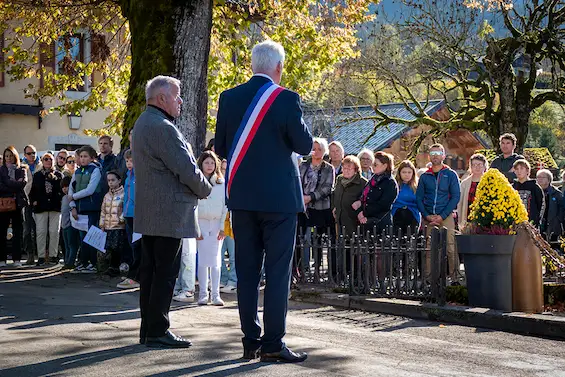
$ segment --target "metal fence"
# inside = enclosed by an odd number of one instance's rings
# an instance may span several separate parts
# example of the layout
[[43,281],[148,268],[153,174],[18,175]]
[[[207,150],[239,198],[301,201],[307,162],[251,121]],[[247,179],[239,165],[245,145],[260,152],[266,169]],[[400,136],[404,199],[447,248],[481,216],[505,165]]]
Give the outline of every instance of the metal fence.
[[[370,295],[395,298],[405,298],[434,301],[444,305],[447,268],[447,230],[435,228],[416,233],[400,231],[396,232],[390,227],[379,233],[374,228],[372,232],[361,233],[359,228],[357,233],[350,236],[341,235],[337,237],[328,230],[321,235],[316,229],[308,229],[298,237],[295,251],[294,266],[294,277],[298,283],[311,283],[325,286],[354,295]],[[429,271],[426,271],[426,257],[430,260]]]

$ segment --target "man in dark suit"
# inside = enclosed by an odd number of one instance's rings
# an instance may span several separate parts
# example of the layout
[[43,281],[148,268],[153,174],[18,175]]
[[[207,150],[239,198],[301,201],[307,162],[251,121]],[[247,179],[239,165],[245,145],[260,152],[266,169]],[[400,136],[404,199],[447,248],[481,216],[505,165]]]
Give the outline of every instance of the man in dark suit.
[[132,145],[136,177],[134,230],[142,235],[142,254],[140,268],[140,299],[141,319],[140,342],[150,347],[189,347],[191,343],[169,331],[169,319],[168,315],[174,287],[180,268],[180,251],[183,238],[196,238],[199,234],[196,213],[198,199],[206,198],[213,188],[198,168],[190,147],[173,122],[180,113],[180,82],[172,77],[158,76],[147,83],[146,92],[147,107],[137,120],[134,126]]
[[[252,67],[254,75],[247,83],[223,92],[220,97],[215,139],[215,150],[220,156],[228,158],[228,164],[226,192],[228,199],[228,206],[232,213],[238,283],[237,289],[240,320],[243,333],[244,358],[252,359],[260,356],[262,361],[298,362],[306,360],[307,354],[290,351],[282,340],[285,334],[292,259],[295,240],[297,213],[304,211],[304,203],[298,170],[296,153],[304,155],[310,153],[312,146],[312,136],[303,121],[299,95],[279,87],[284,64],[284,49],[277,43],[267,41],[255,46],[252,53]],[[264,333],[262,337],[258,314],[259,289],[263,259],[266,277],[266,285],[264,293]]]

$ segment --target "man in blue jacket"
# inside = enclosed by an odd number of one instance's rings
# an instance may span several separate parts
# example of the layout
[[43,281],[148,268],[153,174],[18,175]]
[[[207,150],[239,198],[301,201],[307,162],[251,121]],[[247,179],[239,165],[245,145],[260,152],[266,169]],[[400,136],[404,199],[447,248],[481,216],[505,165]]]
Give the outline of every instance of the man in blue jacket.
[[[460,197],[460,185],[458,176],[453,170],[443,163],[445,158],[445,148],[440,144],[435,144],[430,148],[429,155],[432,166],[420,178],[416,193],[418,208],[424,219],[424,223],[427,227],[427,237],[434,226],[445,227],[448,229],[447,247],[449,275],[454,282],[457,278],[457,274],[459,269],[459,259],[455,249],[455,224],[453,212],[457,207]],[[425,271],[425,276],[429,280],[431,269],[431,256],[428,252],[426,256]]]
[[[306,360],[307,354],[294,352],[287,348],[283,340],[286,329],[286,319],[297,218],[297,213],[304,211],[304,202],[296,160],[296,154],[308,155],[312,149],[312,137],[302,118],[302,111],[298,94],[279,86],[282,74],[285,54],[282,46],[272,41],[267,41],[254,46],[252,53],[252,68],[254,75],[248,82],[224,92],[220,95],[215,138],[215,152],[228,160],[226,191],[228,206],[232,213],[238,283],[237,290],[239,313],[243,334],[244,358],[253,359],[260,356],[262,361],[299,362]],[[263,260],[266,278],[264,297],[264,333],[262,337],[258,314],[259,290]]]

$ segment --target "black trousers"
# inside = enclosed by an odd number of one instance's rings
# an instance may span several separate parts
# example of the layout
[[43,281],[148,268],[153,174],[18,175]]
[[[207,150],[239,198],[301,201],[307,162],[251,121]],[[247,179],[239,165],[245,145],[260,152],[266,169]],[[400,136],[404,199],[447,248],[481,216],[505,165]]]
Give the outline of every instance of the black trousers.
[[[244,336],[242,340],[245,348],[255,349],[261,346],[264,353],[279,352],[284,345],[283,340],[286,330],[286,318],[288,306],[288,296],[290,287],[291,267],[294,248],[297,216],[292,213],[277,213],[234,210],[232,214],[232,219],[235,242],[235,259],[237,278],[237,295],[241,326]],[[263,312],[264,334],[261,338],[261,327],[258,316],[259,291],[263,261],[265,270],[266,282],[264,293],[264,308]]]
[[160,337],[164,335],[170,326],[169,317],[169,311],[174,287],[179,271],[182,239],[154,236],[142,236],[142,254],[139,272],[140,280],[140,299],[141,321],[140,337]]
[[12,260],[15,262],[19,262],[21,258],[22,250],[21,244],[23,227],[23,220],[22,209],[18,209],[15,211],[0,213],[0,262],[5,262],[7,259],[7,232],[11,219],[12,223],[12,228],[13,236],[11,240],[12,245],[11,250]]

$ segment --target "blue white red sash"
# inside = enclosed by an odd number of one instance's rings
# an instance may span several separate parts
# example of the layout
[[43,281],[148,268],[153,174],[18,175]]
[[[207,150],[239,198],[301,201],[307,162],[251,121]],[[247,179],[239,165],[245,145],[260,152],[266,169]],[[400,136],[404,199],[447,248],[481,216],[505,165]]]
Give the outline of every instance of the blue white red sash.
[[230,152],[228,156],[228,178],[226,194],[229,199],[232,183],[237,171],[249,148],[265,115],[270,108],[276,97],[285,89],[270,81],[261,87],[254,97],[245,114],[234,138]]

